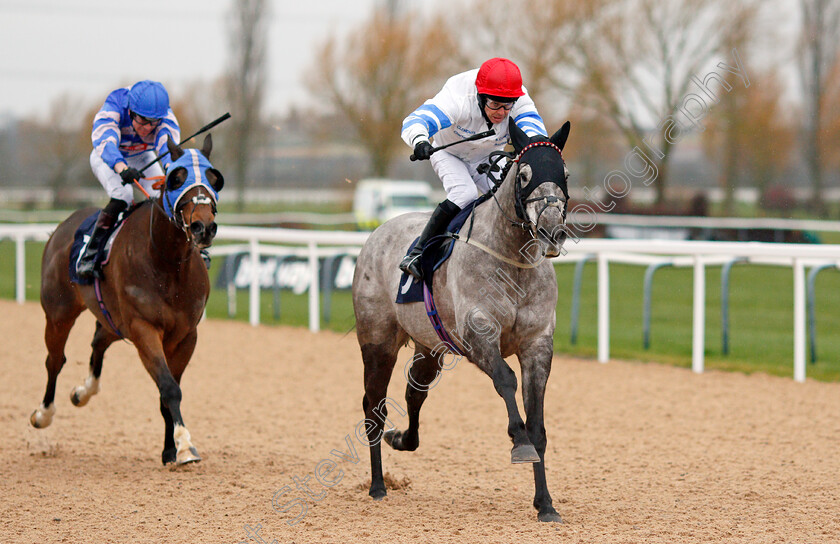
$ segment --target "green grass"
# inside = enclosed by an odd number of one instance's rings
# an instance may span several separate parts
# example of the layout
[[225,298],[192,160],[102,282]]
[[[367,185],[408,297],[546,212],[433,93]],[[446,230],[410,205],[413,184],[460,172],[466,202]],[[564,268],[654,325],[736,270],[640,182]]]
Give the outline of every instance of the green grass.
[[[749,265],[735,265],[730,276],[729,317],[729,355],[722,353],[721,310],[721,267],[706,267],[705,368],[745,372],[759,372],[792,377],[793,345],[793,274],[791,268]],[[610,268],[610,355],[614,358],[661,362],[686,367],[691,366],[693,282],[691,269],[664,268],[656,272],[652,291],[651,334],[650,350],[643,349],[643,267],[612,264]],[[559,293],[555,347],[556,351],[592,356],[597,354],[597,287],[595,264],[586,264],[582,287],[577,345],[571,345],[569,328],[574,265],[557,266]],[[839,327],[840,275],[835,271],[824,271],[816,281],[816,317],[819,361],[805,370],[808,376],[819,380],[836,381],[840,378],[840,338],[835,332]]]
[[[706,368],[749,373],[758,372],[791,377],[793,372],[793,276],[791,268],[749,265],[735,265],[730,278],[730,354],[723,355],[721,343],[721,306],[720,267],[707,267],[705,355]],[[656,272],[652,296],[651,345],[649,350],[643,349],[642,311],[644,267],[612,264],[610,268],[610,356],[614,358],[656,362],[684,367],[691,366],[692,326],[692,269],[663,268]],[[561,264],[556,267],[559,289],[555,351],[589,358],[597,356],[597,320],[596,265],[592,262],[584,267],[577,341],[573,346],[570,341],[570,317],[574,264]],[[818,362],[807,367],[807,377],[824,381],[840,381],[840,302],[840,272],[826,269],[817,279],[816,317],[818,336]],[[275,314],[274,294],[270,291],[262,291],[260,323],[308,327],[308,294],[296,295],[286,290],[280,293],[279,318]],[[348,291],[333,292],[330,320],[321,319],[321,327],[344,333],[353,328],[354,320],[351,297]],[[0,298],[14,299],[14,242],[0,240]],[[41,244],[26,243],[27,300],[38,300]],[[207,310],[210,318],[228,318],[227,291],[213,288]],[[235,320],[249,321],[248,289],[237,291]],[[213,285],[221,268],[222,258],[216,258],[210,274]]]
[[[15,299],[16,253],[15,242],[5,239],[0,241],[0,298],[7,299]],[[40,292],[40,280],[41,258],[45,243],[25,242],[26,300],[38,300]]]

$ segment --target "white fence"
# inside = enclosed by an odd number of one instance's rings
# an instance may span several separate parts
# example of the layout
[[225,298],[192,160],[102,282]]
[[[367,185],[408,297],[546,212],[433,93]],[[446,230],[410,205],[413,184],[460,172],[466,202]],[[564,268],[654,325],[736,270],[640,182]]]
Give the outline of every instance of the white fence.
[[[704,368],[705,312],[705,280],[706,266],[720,264],[722,258],[745,258],[750,262],[791,267],[793,272],[794,303],[792,320],[794,332],[793,354],[794,380],[801,382],[805,380],[806,345],[806,291],[805,268],[827,265],[840,267],[840,245],[814,245],[729,242],[696,242],[677,241],[585,239],[567,242],[568,255],[556,258],[555,262],[569,262],[594,255],[597,262],[598,302],[598,361],[604,363],[609,360],[610,331],[609,324],[609,263],[650,264],[653,260],[667,256],[681,256],[693,259],[693,305],[692,370],[700,374]],[[274,254],[278,245],[298,246],[298,252],[304,248],[310,264],[309,329],[318,332],[320,324],[318,256],[333,253],[355,253],[367,238],[368,232],[314,231],[231,226],[220,226],[216,239],[246,242],[251,263],[258,262],[261,254]],[[30,240],[45,240],[55,225],[0,225],[0,239],[9,238],[16,243],[16,300],[22,303],[25,298],[25,241]],[[253,275],[249,290],[249,322],[254,325],[259,324],[260,306],[260,283],[257,276],[259,267],[251,267]],[[224,245],[212,249],[214,255],[229,253]]]

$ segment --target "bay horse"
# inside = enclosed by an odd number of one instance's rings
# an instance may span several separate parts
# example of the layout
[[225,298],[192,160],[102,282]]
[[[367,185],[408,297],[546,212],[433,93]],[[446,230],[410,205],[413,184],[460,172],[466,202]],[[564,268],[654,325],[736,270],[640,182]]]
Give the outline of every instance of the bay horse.
[[[566,237],[565,222],[568,199],[566,167],[561,153],[571,128],[568,122],[550,138],[529,137],[512,122],[509,126],[516,158],[503,169],[494,200],[475,207],[468,242],[462,234],[447,261],[433,274],[432,287],[440,320],[451,336],[454,348],[435,333],[423,303],[396,304],[394,300],[402,278],[397,264],[428,219],[428,214],[409,213],[386,222],[371,234],[358,256],[352,289],[357,334],[364,365],[364,411],[372,474],[369,495],[378,500],[387,495],[382,470],[380,442],[384,439],[393,449],[413,451],[419,446],[419,412],[429,390],[440,377],[440,370],[453,366],[444,359],[458,350],[489,376],[508,409],[508,433],[513,442],[512,463],[533,463],[535,494],[533,503],[540,521],[560,521],[547,488],[544,461],[546,438],[543,415],[545,389],[551,368],[557,287],[554,268],[545,257],[558,256]],[[400,347],[413,340],[416,354],[404,370],[409,382],[405,394],[408,418],[407,430],[385,429],[387,405],[396,403],[385,396]],[[517,376],[503,358],[516,354],[521,367],[523,399],[528,423],[522,421],[516,403]]]
[[137,205],[124,221],[113,241],[108,263],[103,268],[104,278],[99,283],[101,296],[98,301],[95,285],[80,285],[70,281],[70,255],[75,233],[80,224],[96,210],[92,208],[79,210],[58,226],[46,244],[42,260],[40,301],[46,316],[45,341],[48,353],[46,360],[48,379],[43,402],[31,415],[30,422],[35,428],[44,428],[51,423],[55,410],[54,400],[57,377],[66,361],[64,352],[69,333],[79,315],[87,308],[97,318],[90,359],[90,374],[83,385],[77,386],[71,393],[72,404],[81,407],[98,391],[104,353],[113,342],[125,338],[133,343],[145,368],[157,385],[160,395],[160,411],[165,422],[165,435],[162,462],[182,464],[201,461],[181,415],[181,377],[191,358],[197,341],[197,328],[209,296],[209,278],[199,250],[210,246],[216,233],[216,202],[224,181],[222,175],[208,163],[213,141],[208,134],[201,149],[183,149],[167,141],[172,160],[159,196]]

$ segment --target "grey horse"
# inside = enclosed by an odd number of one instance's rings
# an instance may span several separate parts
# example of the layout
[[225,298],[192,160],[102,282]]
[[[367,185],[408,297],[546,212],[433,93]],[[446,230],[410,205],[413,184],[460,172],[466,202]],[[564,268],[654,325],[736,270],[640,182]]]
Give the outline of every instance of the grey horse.
[[[402,277],[397,265],[428,219],[427,214],[410,213],[386,222],[371,234],[358,256],[352,289],[357,332],[364,364],[364,424],[370,451],[372,480],[369,495],[378,500],[386,495],[381,462],[381,439],[397,450],[413,451],[419,446],[419,411],[429,391],[458,357],[453,351],[458,350],[492,378],[495,389],[505,402],[508,416],[508,433],[513,442],[512,463],[533,463],[535,483],[534,505],[541,521],[562,521],[552,504],[545,477],[544,393],[552,362],[557,286],[554,268],[546,258],[559,255],[566,236],[567,172],[561,153],[571,128],[568,122],[550,138],[529,137],[511,122],[510,128],[516,159],[508,162],[493,200],[475,208],[471,227],[469,220],[462,234],[451,255],[433,277],[432,287],[440,318],[455,347],[440,339],[432,326],[423,303],[395,304],[395,298]],[[386,429],[388,404],[404,415],[398,403],[385,396],[400,348],[412,338],[416,353],[404,370],[409,381],[405,395],[409,420],[407,430]],[[517,376],[503,358],[516,354],[521,366],[522,391],[527,422],[523,421],[516,404]]]

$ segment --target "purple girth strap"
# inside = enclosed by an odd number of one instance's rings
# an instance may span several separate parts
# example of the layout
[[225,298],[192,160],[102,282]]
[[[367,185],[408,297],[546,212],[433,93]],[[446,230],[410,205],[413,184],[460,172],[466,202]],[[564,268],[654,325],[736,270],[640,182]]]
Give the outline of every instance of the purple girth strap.
[[423,293],[426,312],[437,335],[447,346],[450,351],[459,355],[464,355],[452,340],[445,328],[436,309],[432,293],[425,282],[423,282]]
[[101,294],[100,283],[99,278],[94,278],[94,284],[96,297],[100,308],[108,323],[114,331],[121,339],[125,337],[123,335],[119,330],[114,323],[112,319],[110,314],[105,305]]

